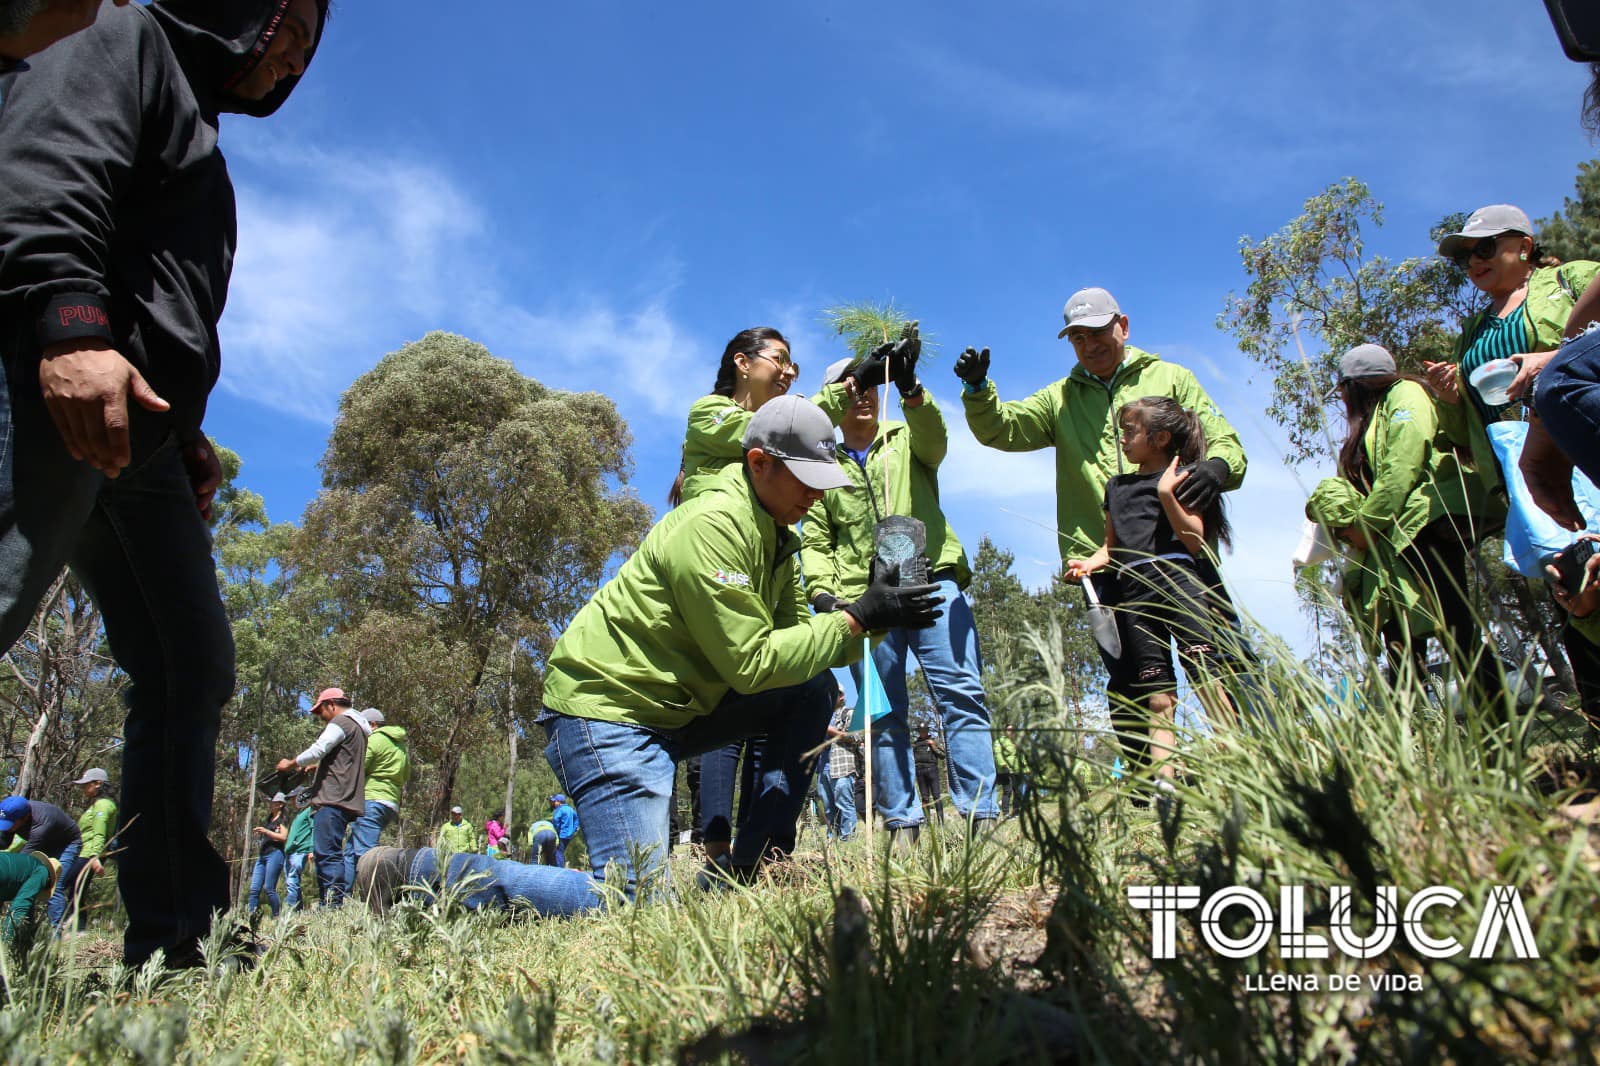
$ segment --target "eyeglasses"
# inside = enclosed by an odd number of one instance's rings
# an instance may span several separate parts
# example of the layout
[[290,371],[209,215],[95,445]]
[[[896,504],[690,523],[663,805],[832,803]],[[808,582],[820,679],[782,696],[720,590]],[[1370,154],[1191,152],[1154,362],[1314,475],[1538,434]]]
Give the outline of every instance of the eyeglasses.
[[798,363],[789,358],[786,354],[780,354],[776,349],[762,349],[752,355],[757,358],[765,358],[773,362],[778,368],[781,373],[798,376],[800,368]]
[[1465,268],[1471,259],[1491,259],[1496,254],[1499,238],[1512,234],[1501,234],[1492,236],[1486,236],[1481,238],[1469,248],[1459,250],[1450,257],[1458,267]]

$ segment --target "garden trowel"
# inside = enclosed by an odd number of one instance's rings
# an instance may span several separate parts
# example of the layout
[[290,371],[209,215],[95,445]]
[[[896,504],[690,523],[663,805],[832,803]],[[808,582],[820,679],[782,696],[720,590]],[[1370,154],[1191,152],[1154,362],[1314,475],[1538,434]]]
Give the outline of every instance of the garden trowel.
[[1120,659],[1122,646],[1115,619],[1110,608],[1101,604],[1094,587],[1088,575],[1084,575],[1081,580],[1089,605],[1089,617],[1093,634],[1099,646],[1113,659]]

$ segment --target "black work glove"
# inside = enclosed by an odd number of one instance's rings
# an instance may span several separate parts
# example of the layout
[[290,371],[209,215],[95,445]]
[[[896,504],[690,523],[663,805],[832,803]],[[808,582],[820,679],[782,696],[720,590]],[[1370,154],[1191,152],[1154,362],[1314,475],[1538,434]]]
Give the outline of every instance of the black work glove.
[[1201,513],[1209,509],[1217,500],[1231,474],[1231,469],[1225,461],[1215,458],[1198,461],[1189,469],[1188,475],[1177,487],[1175,495],[1179,503],[1192,512]]
[[858,394],[885,383],[887,366],[893,354],[897,342],[890,341],[877,346],[849,372],[844,380],[853,380]]
[[889,372],[898,391],[904,397],[915,396],[920,389],[916,369],[921,349],[918,321],[914,321],[907,324],[902,331],[902,335],[891,353]]
[[842,609],[845,605],[844,601],[833,595],[825,592],[819,592],[811,599],[811,605],[814,611],[819,614],[832,612]]
[[938,585],[898,586],[899,564],[882,569],[874,561],[871,581],[865,593],[856,601],[843,607],[866,631],[880,631],[895,628],[928,628],[944,613],[937,608],[945,601],[937,593]]
[[954,368],[955,375],[966,384],[975,388],[982,385],[987,378],[990,362],[990,350],[986,347],[980,351],[968,346],[958,358]]

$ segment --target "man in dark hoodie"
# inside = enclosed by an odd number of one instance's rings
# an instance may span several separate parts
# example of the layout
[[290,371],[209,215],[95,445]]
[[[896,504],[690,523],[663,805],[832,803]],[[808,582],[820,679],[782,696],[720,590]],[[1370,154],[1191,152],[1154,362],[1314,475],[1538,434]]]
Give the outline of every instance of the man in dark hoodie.
[[221,471],[200,423],[221,363],[217,333],[234,252],[236,221],[232,186],[217,141],[220,112],[268,116],[288,97],[320,38],[327,0],[159,0],[103,12],[95,25],[36,56],[29,71],[0,81],[0,358],[6,385],[0,392],[0,652],[13,645],[62,565],[70,565],[101,608],[111,650],[130,677],[122,785],[126,829],[119,884],[128,915],[124,957],[135,966],[161,948],[172,966],[199,963],[198,940],[229,901],[227,868],[208,841],[219,714],[233,687],[233,646],[217,588],[206,522]]

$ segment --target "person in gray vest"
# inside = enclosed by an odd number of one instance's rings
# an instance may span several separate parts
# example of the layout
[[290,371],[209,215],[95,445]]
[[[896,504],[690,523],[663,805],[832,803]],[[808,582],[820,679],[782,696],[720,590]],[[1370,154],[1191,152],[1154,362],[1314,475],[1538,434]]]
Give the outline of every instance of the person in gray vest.
[[341,905],[349,887],[343,846],[347,829],[364,811],[366,746],[372,727],[364,717],[353,710],[352,702],[339,687],[322,690],[311,712],[328,724],[313,744],[297,756],[278,761],[277,768],[280,772],[317,765],[311,788],[311,804],[315,811],[313,818],[313,848],[322,906],[335,907]]

